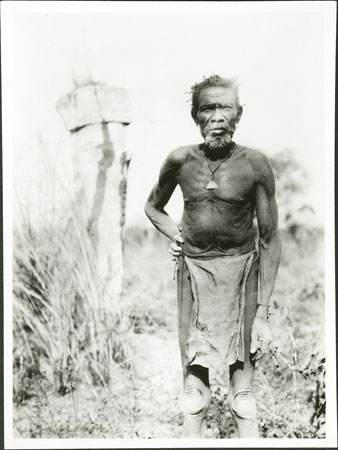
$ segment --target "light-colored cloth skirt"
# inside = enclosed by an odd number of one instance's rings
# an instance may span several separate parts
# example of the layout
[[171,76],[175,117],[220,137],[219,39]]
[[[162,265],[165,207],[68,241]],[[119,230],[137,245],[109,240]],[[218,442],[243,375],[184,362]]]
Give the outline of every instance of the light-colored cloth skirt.
[[225,364],[230,365],[238,361],[244,361],[244,317],[247,281],[253,262],[257,260],[257,252],[255,250],[242,255],[224,256],[211,259],[200,259],[183,256],[188,269],[192,294],[192,302],[188,318],[184,311],[185,304],[184,292],[180,291],[180,285],[184,280],[178,278],[178,291],[180,312],[186,315],[179,325],[189,329],[181,331],[180,341],[181,345],[182,362],[184,366],[196,364],[217,370],[220,365]]

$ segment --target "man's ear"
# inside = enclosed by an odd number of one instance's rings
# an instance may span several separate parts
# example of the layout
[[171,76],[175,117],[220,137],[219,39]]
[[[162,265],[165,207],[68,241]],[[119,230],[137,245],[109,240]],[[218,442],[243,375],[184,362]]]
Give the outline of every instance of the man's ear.
[[243,108],[240,104],[237,108],[238,111],[236,119],[236,124],[238,124],[241,118],[243,112]]

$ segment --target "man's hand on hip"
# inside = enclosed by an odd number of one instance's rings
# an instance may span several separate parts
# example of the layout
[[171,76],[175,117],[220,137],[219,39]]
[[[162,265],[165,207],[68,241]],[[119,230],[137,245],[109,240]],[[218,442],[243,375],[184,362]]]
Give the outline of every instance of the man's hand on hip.
[[271,335],[266,315],[262,317],[260,314],[256,314],[256,316],[253,322],[251,336],[251,340],[250,353],[255,355],[252,360],[258,360],[264,356],[268,351],[269,346],[271,342]]
[[179,229],[179,233],[177,233],[174,237],[175,242],[174,242],[170,245],[169,252],[172,256],[173,261],[174,260],[179,256],[180,256],[183,250],[183,249],[180,244],[182,244],[185,242],[184,241],[181,235],[181,228],[182,230],[181,226]]

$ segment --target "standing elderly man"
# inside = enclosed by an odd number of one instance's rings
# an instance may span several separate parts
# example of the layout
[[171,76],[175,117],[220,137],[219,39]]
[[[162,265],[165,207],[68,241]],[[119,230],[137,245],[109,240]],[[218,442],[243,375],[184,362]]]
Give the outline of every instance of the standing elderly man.
[[[179,338],[184,378],[183,406],[185,422],[185,437],[203,438],[206,428],[205,418],[211,398],[209,380],[209,370],[225,365],[229,366],[230,382],[228,399],[229,407],[237,425],[239,438],[259,437],[256,416],[256,406],[253,394],[253,382],[255,362],[266,352],[270,341],[268,322],[268,307],[279,265],[281,247],[277,228],[278,215],[275,197],[274,177],[267,159],[261,152],[238,145],[231,139],[242,114],[242,107],[239,101],[237,81],[213,75],[192,86],[192,105],[191,114],[204,139],[204,143],[180,147],[170,153],[162,165],[158,181],[151,192],[145,208],[146,214],[155,227],[172,241],[169,251],[178,262],[178,292]],[[182,191],[184,202],[183,218],[179,226],[170,218],[164,209],[178,183]],[[255,210],[257,218],[259,234],[258,245],[256,249],[253,221]]]

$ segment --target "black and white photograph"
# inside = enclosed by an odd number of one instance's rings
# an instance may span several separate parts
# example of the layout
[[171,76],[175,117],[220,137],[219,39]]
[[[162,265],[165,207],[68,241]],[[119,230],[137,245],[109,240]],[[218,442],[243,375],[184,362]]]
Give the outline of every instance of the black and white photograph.
[[6,449],[56,448],[337,447],[334,207],[336,1],[227,2],[2,1],[1,10],[4,261],[4,405]]

